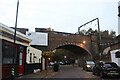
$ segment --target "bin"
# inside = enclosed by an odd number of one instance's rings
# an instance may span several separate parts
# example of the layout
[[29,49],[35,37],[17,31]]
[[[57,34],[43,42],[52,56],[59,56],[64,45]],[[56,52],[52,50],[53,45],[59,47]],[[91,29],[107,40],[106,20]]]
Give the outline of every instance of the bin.
[[53,69],[56,73],[59,69],[59,63],[54,63],[53,68]]

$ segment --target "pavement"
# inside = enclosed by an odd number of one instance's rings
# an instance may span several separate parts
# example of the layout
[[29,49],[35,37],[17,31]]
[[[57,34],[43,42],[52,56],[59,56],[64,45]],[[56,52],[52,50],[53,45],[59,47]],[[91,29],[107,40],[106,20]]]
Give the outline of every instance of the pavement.
[[57,73],[58,72],[54,72],[52,68],[53,67],[48,67],[47,70],[40,71],[35,73],[25,75],[18,77],[18,80],[20,79],[21,80],[27,78],[49,78]]
[[[42,78],[42,80],[47,78],[51,78],[55,75],[60,71],[61,71],[61,69],[57,72],[54,71],[52,66],[47,67],[47,70],[40,71],[35,73],[24,75],[16,78],[13,80],[41,80]],[[67,66],[66,64],[65,66]]]

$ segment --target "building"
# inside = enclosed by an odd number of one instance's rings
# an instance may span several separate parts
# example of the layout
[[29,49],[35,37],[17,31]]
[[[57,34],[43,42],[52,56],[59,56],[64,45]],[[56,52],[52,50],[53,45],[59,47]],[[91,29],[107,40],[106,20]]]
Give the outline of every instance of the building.
[[118,3],[118,35],[120,35],[120,0]]
[[[27,34],[25,33],[29,31],[29,29],[25,28],[16,28],[16,30],[19,32],[20,32],[25,35]],[[10,28],[14,29],[15,29],[15,28],[13,27]]]
[[[14,41],[14,32],[15,32],[14,28],[11,28],[1,23],[0,24],[0,46],[1,44],[0,49],[0,80],[3,79],[8,80],[9,78],[16,77],[27,74],[35,72],[42,70],[44,70],[45,64],[45,60],[43,63],[44,58],[42,58],[42,51],[38,49],[31,47],[30,44],[32,40],[26,37],[26,35],[23,35],[27,33],[25,32],[29,30],[27,29],[19,29],[20,32],[16,31],[16,35],[15,44]],[[24,34],[21,33],[20,34],[21,30]],[[42,37],[41,35],[40,40]]]
[[120,67],[120,0],[118,3],[118,35],[115,39],[115,43],[111,45],[111,52],[110,50],[111,56],[111,61],[117,63]]
[[1,44],[0,48],[0,52],[1,50],[0,55],[0,79],[9,78],[13,76],[17,76],[24,75],[25,69],[25,63],[26,49],[28,45],[29,47],[29,43],[32,41],[29,39],[23,34],[17,31],[16,34],[15,44],[14,41],[14,29],[10,28],[7,26],[1,23],[0,24],[0,46]]

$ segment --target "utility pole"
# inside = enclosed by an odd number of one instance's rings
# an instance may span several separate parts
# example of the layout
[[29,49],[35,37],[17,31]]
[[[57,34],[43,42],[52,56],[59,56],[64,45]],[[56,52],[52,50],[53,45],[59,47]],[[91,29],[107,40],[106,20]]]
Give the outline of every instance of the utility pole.
[[17,4],[16,17],[15,26],[14,39],[14,44],[16,40],[16,33],[17,25],[18,13],[19,4],[19,0],[18,0]]
[[98,47],[99,50],[98,51],[100,55],[100,61],[102,59],[101,46],[101,35],[99,23],[99,18],[97,18],[98,28],[98,37],[99,35]]
[[100,61],[101,59],[101,53],[102,55],[101,50],[101,45],[100,47],[101,41],[101,36],[99,23],[99,18],[96,18],[84,24],[79,27],[78,28],[78,32],[80,35],[80,29],[81,27],[86,25],[96,20],[97,20],[98,28],[98,40],[99,38],[98,43],[98,52],[100,56]]
[[[17,25],[18,13],[19,4],[19,0],[17,2],[16,17],[15,26],[14,39],[14,43],[15,45],[16,37],[16,33]],[[14,80],[15,76],[15,72],[14,63],[15,54],[13,54],[13,61],[11,62],[13,62],[11,70],[11,74],[12,80]]]

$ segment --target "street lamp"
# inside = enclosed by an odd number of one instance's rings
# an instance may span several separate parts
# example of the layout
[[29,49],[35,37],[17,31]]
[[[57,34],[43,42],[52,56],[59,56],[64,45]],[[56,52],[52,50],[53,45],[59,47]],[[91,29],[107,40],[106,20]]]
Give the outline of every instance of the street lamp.
[[[16,16],[15,26],[14,39],[14,43],[15,45],[16,37],[16,32],[17,24],[18,12],[19,4],[19,0],[17,2],[17,3]],[[14,79],[15,71],[14,64],[11,69],[11,74],[13,79]],[[14,63],[14,53],[13,55],[13,65]]]
[[16,31],[17,25],[18,13],[19,4],[19,0],[17,2],[17,3],[16,16],[15,27],[14,38],[14,42],[15,44],[16,36]]
[[48,60],[50,61],[51,59],[49,56]]
[[83,41],[84,45],[86,42],[87,41]]
[[64,59],[66,59],[66,56],[64,56]]

